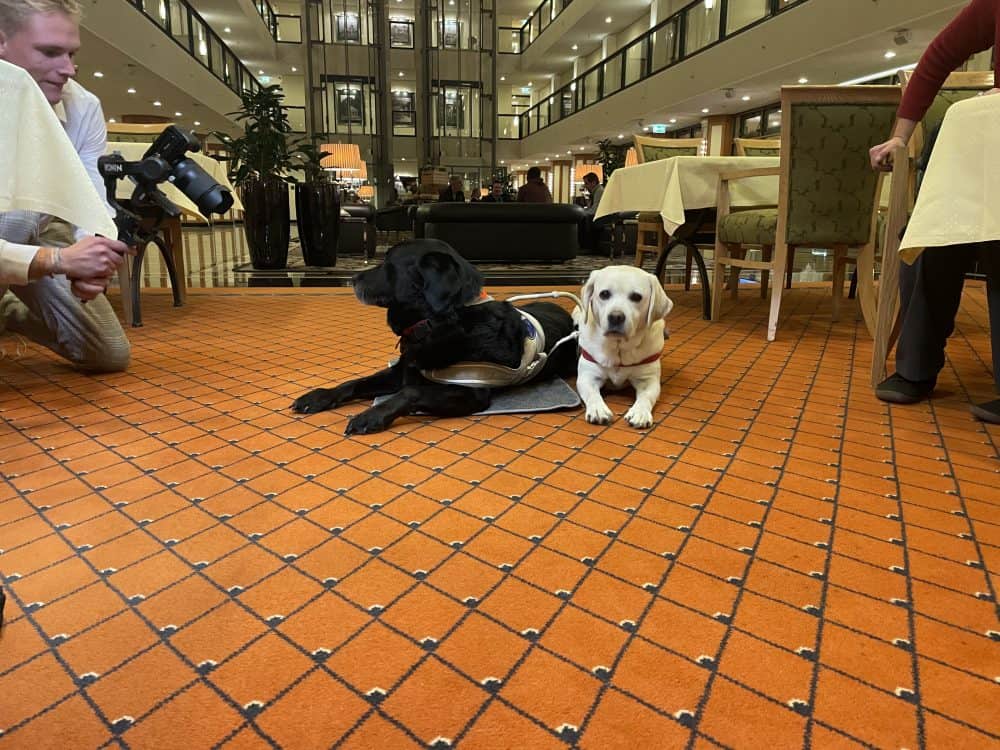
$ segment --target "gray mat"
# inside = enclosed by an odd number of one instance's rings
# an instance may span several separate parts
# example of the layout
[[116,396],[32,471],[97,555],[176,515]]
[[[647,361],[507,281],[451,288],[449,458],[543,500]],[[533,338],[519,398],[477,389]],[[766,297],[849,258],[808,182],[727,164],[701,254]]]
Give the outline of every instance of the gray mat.
[[[537,382],[494,392],[490,407],[477,415],[542,412],[571,408],[580,406],[581,401],[576,391],[560,378]],[[381,395],[373,401],[376,405],[390,397]]]

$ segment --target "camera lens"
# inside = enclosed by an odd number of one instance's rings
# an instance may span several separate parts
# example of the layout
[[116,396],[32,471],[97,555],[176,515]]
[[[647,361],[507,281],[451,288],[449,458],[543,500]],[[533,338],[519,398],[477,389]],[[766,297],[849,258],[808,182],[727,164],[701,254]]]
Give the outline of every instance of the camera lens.
[[224,214],[233,206],[233,198],[231,192],[216,181],[203,169],[191,159],[185,158],[176,163],[169,178],[172,183],[197,205],[200,212],[207,217],[210,213]]

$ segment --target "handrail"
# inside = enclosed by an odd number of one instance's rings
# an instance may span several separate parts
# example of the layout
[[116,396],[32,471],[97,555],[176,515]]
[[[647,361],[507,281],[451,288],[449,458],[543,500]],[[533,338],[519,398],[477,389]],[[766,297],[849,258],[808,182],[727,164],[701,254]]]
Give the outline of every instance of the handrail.
[[[623,47],[594,65],[519,116],[519,138],[523,139],[610,96],[761,24],[809,1],[803,0],[769,0],[764,15],[732,31],[727,31],[728,10],[732,0],[717,0],[710,9],[704,0],[694,0]],[[702,10],[708,12],[717,7],[718,28],[705,27],[710,32],[708,42],[688,50],[688,35],[691,30],[691,15]]]
[[[126,0],[129,4],[141,13],[166,35],[238,96],[245,90],[257,91],[262,85],[187,0],[160,0],[157,16],[147,11],[145,0]],[[180,9],[179,17],[175,18],[174,8]],[[204,33],[196,35],[196,30]]]
[[278,34],[277,15],[268,0],[253,0],[253,3],[258,13],[268,30],[274,40],[278,42]]

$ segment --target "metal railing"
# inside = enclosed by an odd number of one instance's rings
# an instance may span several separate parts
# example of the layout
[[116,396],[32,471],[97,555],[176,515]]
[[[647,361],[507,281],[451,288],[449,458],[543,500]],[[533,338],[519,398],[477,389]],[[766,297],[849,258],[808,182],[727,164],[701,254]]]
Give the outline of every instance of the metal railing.
[[126,0],[198,62],[235,93],[239,95],[245,90],[258,91],[262,85],[186,0]]
[[808,0],[695,0],[613,54],[602,60],[520,115],[519,138],[525,138],[608,97],[741,33],[742,33]]

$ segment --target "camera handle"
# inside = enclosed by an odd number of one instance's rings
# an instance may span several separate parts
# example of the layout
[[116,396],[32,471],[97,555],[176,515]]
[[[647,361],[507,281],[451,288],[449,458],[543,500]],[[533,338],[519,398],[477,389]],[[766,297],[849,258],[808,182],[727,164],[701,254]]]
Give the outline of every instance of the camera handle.
[[[147,156],[139,161],[126,161],[119,152],[98,158],[98,171],[104,181],[107,201],[115,213],[114,220],[119,232],[118,239],[128,245],[145,247],[156,236],[164,217],[179,217],[182,211],[156,186],[168,178],[172,166],[159,156]],[[140,217],[120,204],[117,199],[117,182],[125,178],[131,179],[136,186],[130,199],[135,206],[159,207],[163,213],[149,230],[142,230]]]

